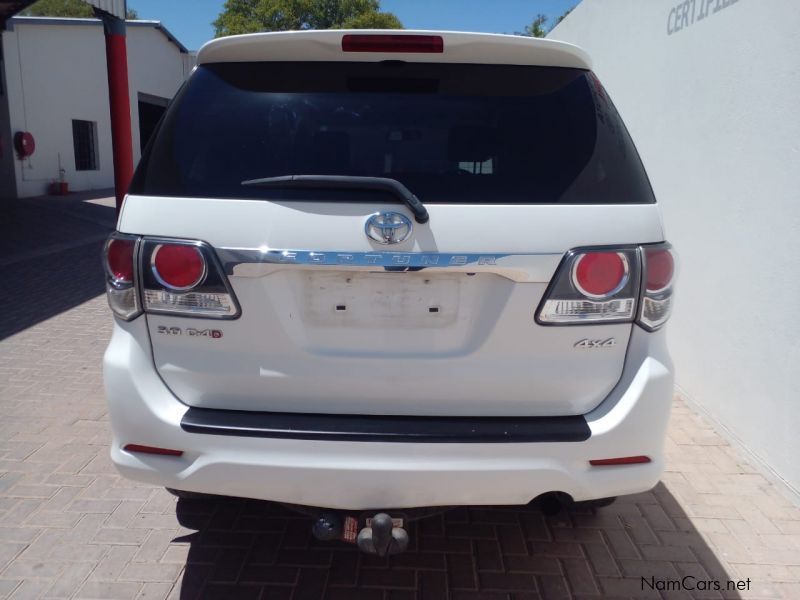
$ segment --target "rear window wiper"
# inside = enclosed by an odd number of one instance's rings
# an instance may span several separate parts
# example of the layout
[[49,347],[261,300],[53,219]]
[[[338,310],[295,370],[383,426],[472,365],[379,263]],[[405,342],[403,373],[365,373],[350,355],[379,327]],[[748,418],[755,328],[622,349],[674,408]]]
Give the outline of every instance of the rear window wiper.
[[240,185],[273,188],[320,189],[337,189],[370,190],[389,192],[402,201],[411,209],[418,223],[426,223],[429,219],[428,211],[419,199],[405,186],[400,182],[391,178],[360,176],[332,175],[287,175],[282,176],[254,179],[242,181]]

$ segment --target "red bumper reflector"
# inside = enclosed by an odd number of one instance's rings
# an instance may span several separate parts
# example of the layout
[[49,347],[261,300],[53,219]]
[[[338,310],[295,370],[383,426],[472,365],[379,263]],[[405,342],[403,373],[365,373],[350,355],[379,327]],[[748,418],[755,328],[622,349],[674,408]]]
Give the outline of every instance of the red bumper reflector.
[[347,52],[380,52],[411,53],[443,53],[443,38],[439,36],[427,35],[369,34],[345,34],[342,39],[342,51]]
[[597,459],[589,461],[592,466],[602,466],[623,465],[649,463],[652,460],[646,456],[629,456],[631,457],[626,457],[607,459]]
[[151,454],[169,456],[182,456],[183,451],[135,444],[128,444],[123,449],[130,452]]

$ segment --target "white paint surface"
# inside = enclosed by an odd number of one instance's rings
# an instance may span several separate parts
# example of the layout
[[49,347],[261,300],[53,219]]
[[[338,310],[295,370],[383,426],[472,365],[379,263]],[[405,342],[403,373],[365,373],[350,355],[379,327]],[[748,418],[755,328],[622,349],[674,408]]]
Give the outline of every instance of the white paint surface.
[[[800,8],[795,0],[696,0],[687,4],[676,0],[584,0],[549,36],[580,45],[592,56],[594,67],[623,116],[642,155],[664,215],[667,238],[674,243],[682,262],[675,311],[668,329],[678,385],[749,450],[795,490],[800,489],[800,377],[800,328],[796,314],[800,306],[800,128],[797,103],[800,96]],[[696,18],[704,8],[708,14],[704,19]],[[687,20],[681,19],[686,4]]]
[[[153,368],[146,321],[140,317],[128,323],[116,319],[113,336],[104,357],[104,380],[113,437],[111,459],[124,477],[157,485],[186,490],[341,509],[364,509],[377,506],[410,507],[426,506],[523,504],[542,493],[560,489],[579,501],[640,492],[651,489],[658,482],[664,467],[663,453],[673,382],[663,331],[651,335],[634,326],[621,383],[587,419],[592,436],[584,442],[500,443],[383,443],[259,438],[194,434],[183,430],[180,423],[188,407],[179,401]],[[153,460],[121,449],[133,439],[139,444],[182,449],[184,456]],[[591,458],[630,456],[640,453],[651,457],[652,463],[619,467],[589,468],[586,461]]]
[[[158,327],[173,325],[175,316],[148,315],[155,364],[171,391],[186,404],[208,408],[356,414],[547,416],[585,414],[600,404],[619,380],[632,325],[626,324],[576,324],[569,327],[542,327],[534,322],[534,313],[564,253],[571,248],[596,245],[654,243],[664,240],[659,215],[655,204],[605,205],[469,205],[429,204],[430,222],[415,225],[413,236],[389,248],[392,252],[477,253],[500,256],[499,265],[464,269],[478,272],[475,277],[426,269],[419,273],[389,274],[396,282],[332,267],[322,274],[292,267],[229,278],[243,310],[241,318],[223,323],[224,337],[202,347],[193,338],[158,335]],[[349,252],[378,252],[384,249],[362,233],[368,216],[386,208],[385,203],[276,202],[248,200],[127,196],[118,225],[120,232],[203,240],[216,248],[314,249],[318,256]],[[598,351],[576,350],[576,341],[588,339],[615,340],[617,345]],[[520,282],[503,255],[518,253],[514,265],[533,280]],[[209,322],[182,316],[187,327],[208,328]],[[414,387],[421,392],[409,394],[408,373],[414,373]],[[434,317],[426,310],[431,304],[441,308]],[[348,311],[337,314],[334,306],[344,304]],[[354,371],[370,375],[353,378]]]
[[[51,24],[31,18],[15,18],[11,29],[2,33],[4,66],[11,134],[17,131],[30,131],[36,139],[36,151],[29,160],[21,161],[12,156],[16,181],[16,196],[23,197],[44,194],[49,183],[59,179],[59,158],[71,191],[87,190],[113,187],[113,167],[104,33],[99,21],[81,20],[68,24]],[[127,45],[134,162],[138,162],[140,154],[138,104],[139,92],[171,100],[191,68],[187,55],[154,26],[128,26]],[[76,171],[73,144],[72,119],[95,121],[97,126],[99,170]],[[0,197],[13,195],[13,190],[2,189]],[[12,151],[9,139],[7,152]]]
[[392,34],[397,36],[416,35],[441,37],[443,41],[442,53],[372,52],[342,52],[343,39],[345,35],[379,35],[386,32],[379,30],[327,30],[257,33],[219,38],[206,43],[198,53],[198,64],[224,62],[281,61],[314,61],[321,62],[334,61],[371,62],[377,60],[403,60],[416,62],[435,63],[508,64],[591,68],[591,63],[583,50],[572,45],[546,40],[519,36],[475,33],[408,30]]

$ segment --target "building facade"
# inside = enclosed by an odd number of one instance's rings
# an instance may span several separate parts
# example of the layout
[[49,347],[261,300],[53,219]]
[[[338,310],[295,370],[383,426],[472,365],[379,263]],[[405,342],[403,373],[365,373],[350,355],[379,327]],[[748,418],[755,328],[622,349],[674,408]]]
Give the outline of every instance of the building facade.
[[[104,34],[99,19],[15,17],[7,22],[2,34],[0,97],[0,197],[25,197],[45,194],[55,182],[65,182],[71,192],[113,187],[110,116]],[[193,68],[193,56],[157,21],[128,21],[127,26],[127,48],[134,161],[138,161],[143,146],[167,104]],[[29,157],[21,157],[15,146],[15,136],[21,132],[31,133],[36,148]]]
[[800,326],[795,314],[800,306],[800,283],[795,275],[800,267],[800,39],[800,4],[795,0],[584,0],[548,37],[578,44],[592,54],[595,70],[622,114],[642,156],[663,212],[668,239],[674,243],[681,261],[675,311],[668,330],[680,391],[797,494],[800,484]]

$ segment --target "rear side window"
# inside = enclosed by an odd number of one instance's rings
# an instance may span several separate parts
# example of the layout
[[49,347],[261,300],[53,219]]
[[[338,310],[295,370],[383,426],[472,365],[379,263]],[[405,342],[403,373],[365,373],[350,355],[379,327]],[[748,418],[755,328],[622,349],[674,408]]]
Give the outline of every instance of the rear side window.
[[[610,100],[592,74],[579,69],[521,66],[456,64],[388,63],[224,63],[199,66],[172,104],[139,165],[130,192],[144,195],[260,199],[307,199],[309,191],[267,189],[241,185],[245,180],[286,175],[348,175],[396,178],[426,203],[535,204],[609,204],[654,202],[653,194],[634,145]],[[357,200],[358,194],[331,193],[331,199]]]

